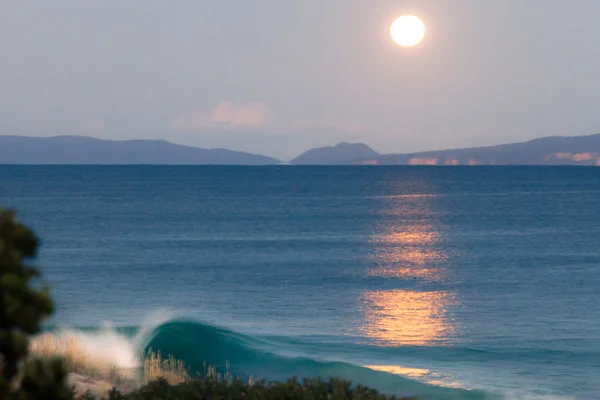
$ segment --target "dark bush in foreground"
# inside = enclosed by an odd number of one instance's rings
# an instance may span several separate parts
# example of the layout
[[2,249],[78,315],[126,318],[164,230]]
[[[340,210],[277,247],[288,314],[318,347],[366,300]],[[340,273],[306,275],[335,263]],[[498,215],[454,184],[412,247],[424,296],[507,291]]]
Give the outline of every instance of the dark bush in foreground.
[[[239,381],[235,381],[231,383],[218,381],[213,379],[198,379],[174,386],[163,380],[154,381],[135,391],[124,395],[114,390],[108,396],[108,400],[226,400],[350,400],[408,400],[408,398],[399,398],[383,395],[373,389],[359,385],[353,386],[350,382],[337,379],[332,379],[325,381],[320,379],[299,381],[292,379],[284,383],[275,383],[267,384],[259,382],[252,385]],[[94,398],[84,396],[85,400]]]
[[71,391],[65,384],[66,371],[60,360],[33,360],[27,359],[30,336],[40,331],[43,320],[50,316],[53,310],[53,304],[47,288],[39,288],[35,281],[40,275],[38,270],[26,262],[35,257],[38,245],[38,240],[32,231],[18,222],[13,211],[5,211],[0,208],[0,400],[12,399],[27,400],[59,400],[73,398]]

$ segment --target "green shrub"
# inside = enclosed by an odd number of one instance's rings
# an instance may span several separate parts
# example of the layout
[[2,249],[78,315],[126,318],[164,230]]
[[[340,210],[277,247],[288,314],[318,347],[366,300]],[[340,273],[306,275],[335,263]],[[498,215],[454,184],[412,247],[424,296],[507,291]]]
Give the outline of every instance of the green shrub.
[[23,399],[67,399],[69,394],[64,383],[65,372],[60,361],[56,360],[41,361],[37,360],[24,361],[27,354],[29,336],[39,332],[42,321],[53,312],[53,304],[47,287],[37,288],[31,282],[39,276],[39,271],[25,262],[35,256],[38,245],[38,240],[32,231],[18,222],[13,212],[0,209],[0,399],[16,398]]
[[371,400],[388,400],[397,399],[379,393],[375,390],[361,385],[353,386],[351,382],[338,379],[323,380],[319,379],[310,380],[306,379],[299,383],[295,378],[282,383],[272,383],[258,382],[251,385],[240,381],[227,382],[209,378],[193,380],[177,385],[169,385],[167,381],[163,379],[154,381],[135,391],[124,395],[116,391],[111,392],[107,399],[112,400],[231,400]]
[[20,389],[18,395],[19,400],[70,400],[74,399],[74,391],[65,384],[67,372],[62,360],[56,358],[48,360],[36,359],[32,359],[25,364],[21,373],[20,380]]

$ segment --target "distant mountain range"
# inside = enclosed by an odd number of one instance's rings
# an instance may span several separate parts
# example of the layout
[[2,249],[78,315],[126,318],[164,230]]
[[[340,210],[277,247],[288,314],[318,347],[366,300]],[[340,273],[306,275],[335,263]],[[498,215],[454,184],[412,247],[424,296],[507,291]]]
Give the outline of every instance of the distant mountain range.
[[379,154],[363,143],[354,144],[342,143],[336,146],[319,148],[310,150],[293,160],[293,164],[327,165],[334,164],[393,165],[593,165],[600,166],[600,134],[587,136],[567,137],[547,137],[519,143],[473,148],[423,152],[402,154]]
[[38,137],[0,136],[0,164],[165,164],[204,165],[214,164],[229,165],[265,165],[280,164],[279,160],[265,156],[223,149],[204,149],[174,144],[166,141],[156,140],[134,140],[118,141],[104,140],[78,136]]
[[424,152],[408,154],[398,154],[380,155],[377,159],[377,164],[442,165],[595,165],[600,166],[600,134],[587,136],[569,137],[548,137],[536,139],[525,142],[484,147],[450,150]]
[[[79,136],[35,137],[11,136],[0,136],[0,164],[146,164],[217,165],[269,165],[282,164],[279,160],[267,156],[223,149],[205,149],[175,144],[160,140],[105,140]],[[591,165],[600,166],[600,134],[586,136],[570,137],[547,137],[519,143],[482,147],[401,154],[381,154],[362,143],[343,143],[333,146],[310,149],[290,162],[295,165]]]

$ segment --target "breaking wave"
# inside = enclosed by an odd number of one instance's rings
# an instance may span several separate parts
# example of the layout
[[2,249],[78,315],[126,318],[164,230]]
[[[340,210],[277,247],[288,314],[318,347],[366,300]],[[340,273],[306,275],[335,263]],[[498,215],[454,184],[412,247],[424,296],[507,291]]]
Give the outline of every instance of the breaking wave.
[[301,352],[290,350],[285,341],[269,339],[247,335],[212,325],[183,318],[173,318],[166,313],[135,327],[124,327],[114,328],[107,326],[100,328],[52,329],[52,336],[67,336],[75,340],[85,352],[91,363],[105,364],[109,362],[121,369],[139,369],[143,364],[143,356],[150,349],[172,356],[184,362],[192,376],[204,374],[207,365],[214,366],[220,372],[228,372],[242,379],[250,378],[278,381],[294,378],[339,377],[376,388],[385,393],[406,396],[415,396],[422,400],[449,399],[518,399],[523,397],[449,386],[443,382],[425,381],[419,377],[429,371],[398,366],[366,365],[336,361],[329,361],[324,357],[303,356]]

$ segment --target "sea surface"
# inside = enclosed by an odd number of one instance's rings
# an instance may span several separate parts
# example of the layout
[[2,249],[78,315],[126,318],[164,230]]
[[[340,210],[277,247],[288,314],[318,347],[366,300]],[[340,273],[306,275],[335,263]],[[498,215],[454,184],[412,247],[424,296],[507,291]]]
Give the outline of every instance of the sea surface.
[[17,208],[19,219],[34,228],[42,242],[37,261],[57,303],[57,310],[48,327],[78,331],[119,358],[151,348],[184,360],[191,370],[202,371],[204,362],[224,368],[227,360],[234,375],[280,380],[290,376],[342,376],[393,394],[419,395],[421,399],[600,399],[600,168],[566,167],[332,167],[0,166],[0,206]]

